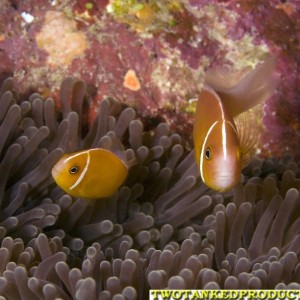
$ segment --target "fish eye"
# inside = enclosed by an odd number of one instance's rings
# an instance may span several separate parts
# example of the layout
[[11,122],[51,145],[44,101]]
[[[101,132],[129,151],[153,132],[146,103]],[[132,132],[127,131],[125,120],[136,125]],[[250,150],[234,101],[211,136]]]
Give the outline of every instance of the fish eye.
[[211,157],[211,150],[209,146],[208,148],[206,148],[205,153],[205,157],[208,161]]
[[74,166],[70,168],[69,171],[70,174],[76,174],[78,171],[78,166]]

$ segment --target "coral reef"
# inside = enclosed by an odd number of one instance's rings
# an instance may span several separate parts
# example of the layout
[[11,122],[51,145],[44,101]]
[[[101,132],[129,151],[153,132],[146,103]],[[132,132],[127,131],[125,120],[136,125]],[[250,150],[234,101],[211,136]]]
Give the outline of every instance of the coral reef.
[[[58,103],[60,82],[67,76],[74,76],[87,82],[90,93],[93,97],[89,103],[89,118],[91,124],[97,113],[100,101],[108,96],[135,107],[144,118],[144,123],[150,119],[158,122],[162,119],[183,136],[185,141],[191,145],[190,133],[193,120],[193,107],[188,100],[196,98],[203,84],[203,73],[211,67],[226,66],[235,71],[243,71],[266,59],[271,54],[278,58],[277,74],[280,82],[277,92],[267,101],[264,113],[264,123],[266,130],[262,138],[261,150],[263,156],[275,156],[280,157],[287,153],[299,157],[299,113],[300,109],[299,98],[299,9],[295,0],[282,1],[278,0],[267,1],[261,0],[238,1],[204,0],[168,0],[162,1],[146,0],[110,0],[101,1],[75,0],[31,1],[0,1],[0,81],[11,75],[16,81],[21,91],[29,96],[31,92],[38,92],[46,97],[50,96]],[[129,89],[123,83],[129,70],[134,71],[140,85],[139,88]]]
[[[18,95],[12,79],[4,80],[0,90],[0,171],[2,175],[0,186],[0,239],[1,243],[0,294],[9,299],[54,299],[146,299],[149,288],[278,288],[300,288],[299,230],[300,210],[300,165],[289,156],[279,159],[255,159],[244,171],[242,183],[231,191],[221,194],[207,188],[200,180],[192,152],[185,149],[180,135],[172,132],[166,123],[161,123],[152,130],[145,130],[141,121],[134,110],[109,97],[101,102],[99,112],[91,126],[84,117],[85,103],[89,100],[86,83],[66,77],[61,87],[61,112],[57,112],[54,100],[35,93],[28,98]],[[118,149],[121,142],[126,148],[126,161],[137,161],[131,168],[125,184],[111,197],[106,199],[88,200],[70,197],[57,187],[50,174],[51,168],[64,153],[94,147]]]

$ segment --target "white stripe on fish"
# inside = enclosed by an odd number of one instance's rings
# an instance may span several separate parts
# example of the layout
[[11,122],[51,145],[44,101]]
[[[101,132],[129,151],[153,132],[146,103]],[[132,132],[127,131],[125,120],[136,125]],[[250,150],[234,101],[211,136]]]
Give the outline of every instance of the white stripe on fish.
[[[90,162],[90,155],[89,151],[86,151],[87,155],[87,161],[85,166],[82,172],[77,180],[69,189],[69,190],[73,190],[76,186],[78,186],[83,179],[85,175],[88,170],[88,169]],[[74,156],[70,157],[73,158],[74,158]]]

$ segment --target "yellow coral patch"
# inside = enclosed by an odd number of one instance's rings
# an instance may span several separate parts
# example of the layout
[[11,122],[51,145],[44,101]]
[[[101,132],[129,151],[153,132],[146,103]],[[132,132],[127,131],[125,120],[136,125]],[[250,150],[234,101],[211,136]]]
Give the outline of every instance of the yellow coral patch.
[[64,13],[60,12],[52,11],[48,11],[45,16],[44,24],[40,32],[36,35],[36,40],[38,47],[44,50],[48,53],[48,64],[55,66],[69,65],[73,60],[75,58],[81,55],[85,51],[88,46],[86,37],[84,33],[78,30],[77,30],[75,21],[71,20],[66,17]]

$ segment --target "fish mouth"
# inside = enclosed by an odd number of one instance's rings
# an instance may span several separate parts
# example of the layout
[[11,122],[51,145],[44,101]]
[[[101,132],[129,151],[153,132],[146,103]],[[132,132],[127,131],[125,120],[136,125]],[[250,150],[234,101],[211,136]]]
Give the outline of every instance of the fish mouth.
[[59,170],[54,166],[51,171],[51,173],[52,177],[56,178],[58,176]]
[[225,192],[229,190],[237,183],[232,176],[232,174],[228,175],[222,175],[217,176],[215,180],[214,179],[214,184],[217,188],[216,190],[219,192]]
[[232,188],[232,186],[224,188],[222,188],[218,189],[218,192],[222,193],[226,192]]

